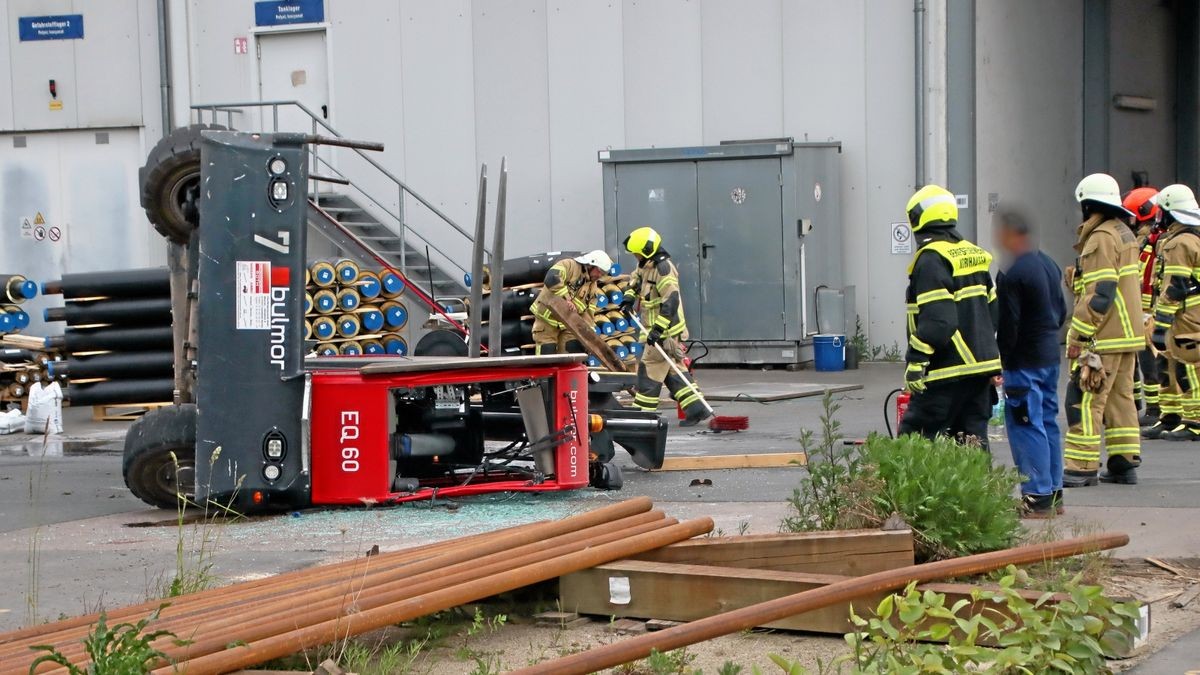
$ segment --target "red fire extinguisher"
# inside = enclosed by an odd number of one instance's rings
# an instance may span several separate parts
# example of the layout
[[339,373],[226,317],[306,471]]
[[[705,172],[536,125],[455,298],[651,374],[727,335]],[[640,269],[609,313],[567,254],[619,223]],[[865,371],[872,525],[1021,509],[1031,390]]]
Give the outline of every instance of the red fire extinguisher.
[[895,414],[896,426],[897,432],[900,428],[901,424],[906,412],[912,395],[907,391],[901,391],[896,398],[896,409]]

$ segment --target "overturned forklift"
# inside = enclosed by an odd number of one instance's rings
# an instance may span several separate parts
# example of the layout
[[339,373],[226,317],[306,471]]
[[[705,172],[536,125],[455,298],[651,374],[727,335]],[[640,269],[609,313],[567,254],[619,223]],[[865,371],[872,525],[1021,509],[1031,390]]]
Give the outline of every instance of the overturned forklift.
[[[656,414],[624,409],[612,395],[621,384],[603,382],[583,366],[584,355],[514,356],[312,357],[303,332],[309,178],[307,145],[329,143],[380,151],[383,146],[304,134],[255,134],[197,125],[175,131],[156,146],[141,172],[142,202],[153,225],[169,240],[175,341],[175,405],[151,411],[130,427],[122,463],[126,484],[134,494],[151,505],[172,509],[182,502],[220,505],[243,513],[321,505],[383,504],[502,491],[550,491],[586,488],[620,489],[623,476],[613,460],[619,444],[641,468],[662,466],[667,424]],[[387,265],[348,231],[344,235],[368,259]]]

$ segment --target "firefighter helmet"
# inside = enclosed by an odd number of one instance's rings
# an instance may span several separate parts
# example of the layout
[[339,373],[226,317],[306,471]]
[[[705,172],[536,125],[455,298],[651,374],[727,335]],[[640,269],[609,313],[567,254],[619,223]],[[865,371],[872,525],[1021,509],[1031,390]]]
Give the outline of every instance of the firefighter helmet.
[[1192,190],[1183,184],[1173,184],[1162,189],[1155,198],[1158,207],[1169,213],[1174,220],[1183,224],[1193,226],[1200,225],[1200,208]]
[[1140,187],[1132,190],[1123,197],[1123,207],[1133,213],[1136,220],[1140,223],[1157,220],[1160,210],[1154,199],[1159,192],[1154,188],[1148,187]]
[[658,251],[661,245],[661,237],[652,227],[642,227],[636,229],[630,233],[623,242],[626,250],[631,253],[643,257],[648,258],[654,256]]
[[576,257],[573,259],[580,264],[599,268],[606,274],[610,274],[614,265],[612,260],[604,250],[594,250]]
[[914,232],[920,231],[928,226],[945,225],[956,225],[958,213],[956,198],[949,190],[937,185],[927,185],[915,193],[910,199],[906,208],[909,222]]
[[1090,202],[1112,207],[1130,217],[1135,215],[1123,206],[1118,183],[1112,176],[1102,173],[1094,173],[1083,178],[1076,187],[1075,196],[1080,204]]

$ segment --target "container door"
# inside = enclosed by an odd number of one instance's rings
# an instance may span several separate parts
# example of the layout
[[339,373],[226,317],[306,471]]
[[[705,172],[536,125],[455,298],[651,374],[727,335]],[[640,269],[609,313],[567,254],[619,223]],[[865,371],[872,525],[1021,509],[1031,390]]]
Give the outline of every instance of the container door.
[[782,218],[782,193],[780,183],[780,160],[775,158],[699,162],[698,170],[699,214],[699,260],[702,310],[694,315],[689,307],[689,325],[693,316],[702,317],[704,340],[780,340],[785,339]]
[[[693,338],[701,337],[700,298],[697,227],[697,166],[695,162],[661,162],[640,164],[621,164],[616,167],[617,190],[617,238],[618,246],[632,230],[645,226],[653,227],[663,238],[663,245],[669,252],[678,269],[681,293],[690,333]],[[637,262],[621,248],[618,252],[623,271],[632,272]]]

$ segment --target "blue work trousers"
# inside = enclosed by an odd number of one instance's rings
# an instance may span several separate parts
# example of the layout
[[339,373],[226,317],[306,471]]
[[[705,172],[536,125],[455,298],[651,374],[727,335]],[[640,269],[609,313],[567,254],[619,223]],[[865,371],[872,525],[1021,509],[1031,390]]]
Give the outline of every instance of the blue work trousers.
[[1063,452],[1060,427],[1057,418],[1059,407],[1058,398],[1059,364],[1048,367],[1003,371],[1005,399],[1006,428],[1013,458],[1019,472],[1028,478],[1021,486],[1022,494],[1044,496],[1062,489],[1063,463]]

